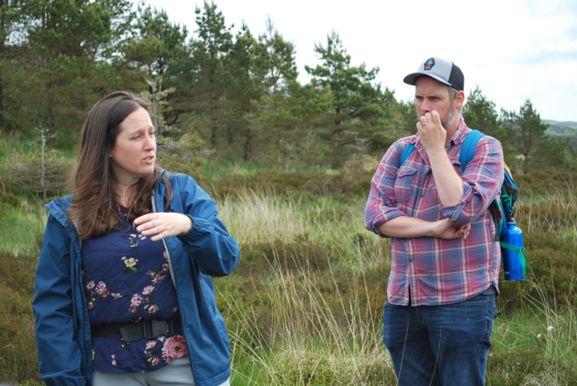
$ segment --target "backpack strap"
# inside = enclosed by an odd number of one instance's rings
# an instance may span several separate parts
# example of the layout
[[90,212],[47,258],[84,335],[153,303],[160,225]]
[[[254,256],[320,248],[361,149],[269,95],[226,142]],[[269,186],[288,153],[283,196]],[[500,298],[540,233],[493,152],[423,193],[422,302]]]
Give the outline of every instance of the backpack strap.
[[[479,141],[484,135],[480,130],[472,129],[466,136],[462,145],[459,156],[459,161],[463,172],[464,170],[473,157],[475,152],[475,149]],[[503,205],[501,201],[494,201],[489,205],[489,209],[495,221],[495,241],[499,241],[502,230],[506,225]]]
[[481,131],[474,129],[469,132],[466,136],[460,151],[459,160],[461,165],[461,169],[464,170],[469,162],[473,158],[476,146],[478,142],[484,135]]
[[404,164],[404,163],[410,156],[414,150],[415,148],[415,144],[413,143],[409,143],[404,149],[400,157],[399,167]]

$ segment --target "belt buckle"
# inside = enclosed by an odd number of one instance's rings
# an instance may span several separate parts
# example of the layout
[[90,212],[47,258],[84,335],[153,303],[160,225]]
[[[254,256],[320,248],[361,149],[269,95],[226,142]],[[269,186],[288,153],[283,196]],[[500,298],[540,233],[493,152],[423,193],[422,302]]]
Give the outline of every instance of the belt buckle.
[[153,339],[158,337],[162,335],[168,335],[168,323],[162,320],[158,320],[150,319],[152,320],[147,320],[143,322],[143,334],[145,338],[149,339]]
[[142,338],[142,333],[141,326],[136,325],[132,324],[134,325],[128,325],[120,326],[119,328],[122,340],[127,343],[132,343],[130,342],[136,341]]

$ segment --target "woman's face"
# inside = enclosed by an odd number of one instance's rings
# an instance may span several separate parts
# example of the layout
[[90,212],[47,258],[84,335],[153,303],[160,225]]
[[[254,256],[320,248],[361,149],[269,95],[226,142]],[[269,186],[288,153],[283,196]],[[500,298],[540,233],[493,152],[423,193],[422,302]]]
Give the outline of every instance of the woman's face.
[[112,170],[114,178],[118,183],[131,185],[138,179],[154,172],[156,153],[156,144],[155,131],[149,113],[143,108],[139,106],[136,110],[127,116],[121,123],[119,127],[119,131],[110,154],[112,161]]

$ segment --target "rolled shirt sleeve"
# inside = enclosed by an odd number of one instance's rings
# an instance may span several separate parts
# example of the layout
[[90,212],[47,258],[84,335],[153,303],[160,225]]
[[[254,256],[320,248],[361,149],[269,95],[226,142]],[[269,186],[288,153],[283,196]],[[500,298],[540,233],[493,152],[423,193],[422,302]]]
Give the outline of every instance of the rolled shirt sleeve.
[[499,197],[500,190],[504,177],[504,170],[503,153],[501,145],[499,141],[489,136],[484,136],[479,140],[473,157],[466,166],[461,175],[463,182],[463,196],[458,204],[451,206],[443,206],[441,209],[442,216],[449,218],[459,224],[466,224],[472,222],[485,213],[490,204]]
[[386,222],[398,217],[407,216],[397,201],[395,193],[395,184],[400,166],[400,158],[404,149],[411,141],[414,143],[416,137],[412,136],[397,140],[387,151],[381,160],[371,182],[370,190],[366,205],[365,214],[365,227],[380,236],[384,237],[378,228]]

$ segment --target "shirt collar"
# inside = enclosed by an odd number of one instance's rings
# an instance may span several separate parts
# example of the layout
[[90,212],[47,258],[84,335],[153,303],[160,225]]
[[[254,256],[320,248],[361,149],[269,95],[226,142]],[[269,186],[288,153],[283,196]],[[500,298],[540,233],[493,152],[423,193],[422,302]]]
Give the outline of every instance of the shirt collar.
[[453,135],[450,140],[450,145],[461,144],[463,143],[465,137],[468,130],[467,131],[467,126],[462,115],[460,115],[458,127],[454,134]]

